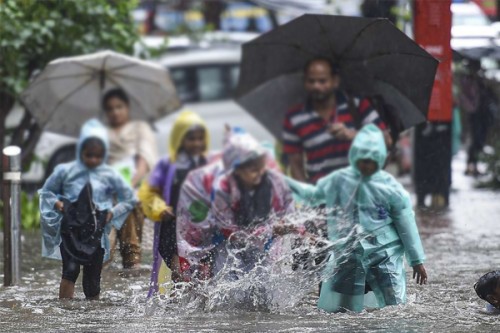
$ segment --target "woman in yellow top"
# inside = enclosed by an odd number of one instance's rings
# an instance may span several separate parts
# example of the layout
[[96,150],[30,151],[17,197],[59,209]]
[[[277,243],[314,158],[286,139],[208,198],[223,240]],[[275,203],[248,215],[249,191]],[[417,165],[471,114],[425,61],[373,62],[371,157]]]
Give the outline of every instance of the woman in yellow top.
[[171,271],[171,277],[174,282],[180,281],[179,266],[177,252],[175,210],[178,200],[181,186],[190,171],[201,166],[206,165],[207,161],[206,155],[209,142],[209,134],[205,123],[196,113],[189,111],[183,111],[174,123],[169,142],[169,155],[161,159],[154,168],[147,182],[143,182],[139,192],[139,198],[143,205],[143,210],[148,218],[159,223],[155,224],[155,229],[153,249],[153,263],[149,296],[158,291],[159,281],[165,280],[165,273],[160,273],[161,258]]

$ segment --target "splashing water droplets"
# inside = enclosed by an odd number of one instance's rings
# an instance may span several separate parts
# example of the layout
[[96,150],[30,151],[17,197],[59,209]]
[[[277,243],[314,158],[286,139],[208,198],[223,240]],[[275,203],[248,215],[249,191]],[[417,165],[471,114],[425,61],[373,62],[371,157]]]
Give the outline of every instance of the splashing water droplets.
[[[302,208],[284,218],[270,217],[272,223],[280,223],[293,229],[301,230],[301,234],[291,234],[273,237],[271,243],[269,233],[256,233],[251,230],[234,232],[225,243],[219,246],[214,266],[215,275],[210,280],[194,280],[189,283],[169,283],[164,286],[166,290],[171,290],[170,295],[159,299],[167,308],[176,308],[181,304],[184,311],[203,309],[209,311],[243,310],[248,311],[283,312],[295,307],[313,292],[317,290],[320,282],[331,277],[334,270],[328,259],[339,242],[345,244],[348,240],[351,245],[343,251],[350,252],[359,240],[360,231],[353,227],[353,222],[342,218],[342,212],[337,209],[318,209]],[[336,233],[343,236],[336,242],[329,241],[326,236],[327,218],[333,214],[337,215]]]

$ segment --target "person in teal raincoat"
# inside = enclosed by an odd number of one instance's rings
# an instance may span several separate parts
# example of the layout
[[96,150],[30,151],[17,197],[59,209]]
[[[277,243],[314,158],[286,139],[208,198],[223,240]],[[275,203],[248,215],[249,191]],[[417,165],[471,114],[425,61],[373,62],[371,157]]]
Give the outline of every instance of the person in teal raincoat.
[[[105,163],[109,148],[107,130],[97,119],[88,120],[83,126],[77,148],[77,155],[75,161],[58,165],[39,191],[42,235],[42,256],[55,259],[63,259],[63,271],[59,294],[59,298],[73,298],[75,282],[80,272],[80,264],[71,257],[67,248],[63,245],[61,231],[62,220],[66,210],[65,203],[76,203],[80,199],[92,198],[93,213],[100,211],[107,213],[106,221],[100,242],[100,248],[91,259],[91,264],[84,264],[82,282],[86,299],[98,299],[100,291],[100,277],[103,260],[109,259],[110,247],[108,236],[112,226],[119,230],[137,201],[131,188],[119,173]],[[89,186],[93,189],[87,193],[81,196],[82,190]]]
[[335,312],[347,310],[360,312],[366,307],[379,307],[401,304],[406,301],[406,280],[403,260],[404,254],[414,271],[413,276],[421,284],[427,283],[427,275],[423,264],[425,257],[418,231],[409,195],[393,176],[382,170],[387,154],[383,134],[374,124],[364,126],[354,140],[349,152],[350,166],[336,171],[321,179],[316,186],[304,184],[291,179],[287,179],[295,195],[304,203],[315,206],[324,205],[327,209],[327,220],[328,238],[333,244],[333,251],[324,275],[326,279],[322,284],[318,307],[329,312]]

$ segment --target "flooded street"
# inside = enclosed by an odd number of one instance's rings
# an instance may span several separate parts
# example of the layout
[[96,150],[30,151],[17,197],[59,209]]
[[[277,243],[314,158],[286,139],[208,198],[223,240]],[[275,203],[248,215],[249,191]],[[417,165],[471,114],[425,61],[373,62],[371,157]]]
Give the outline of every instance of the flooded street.
[[[316,309],[314,296],[307,297],[300,306],[282,311],[269,312],[249,312],[226,309],[213,312],[206,312],[195,307],[188,308],[156,299],[146,301],[149,275],[146,270],[136,277],[122,277],[117,266],[103,272],[101,301],[89,302],[83,300],[80,279],[77,283],[77,300],[62,302],[57,299],[61,267],[59,262],[40,258],[40,237],[38,232],[25,232],[23,236],[23,282],[21,286],[8,288],[0,287],[0,326],[2,332],[157,332],[163,331],[192,332],[238,331],[243,332],[355,332],[474,332],[495,331],[500,317],[483,314],[485,303],[478,299],[472,287],[479,276],[489,271],[500,267],[500,229],[497,222],[500,217],[500,193],[473,188],[473,180],[463,176],[464,161],[461,155],[454,161],[454,178],[450,211],[441,214],[419,213],[420,230],[427,256],[426,268],[429,275],[428,286],[417,286],[408,272],[408,304],[359,314],[327,314]],[[151,254],[146,252],[144,264],[150,260]]]

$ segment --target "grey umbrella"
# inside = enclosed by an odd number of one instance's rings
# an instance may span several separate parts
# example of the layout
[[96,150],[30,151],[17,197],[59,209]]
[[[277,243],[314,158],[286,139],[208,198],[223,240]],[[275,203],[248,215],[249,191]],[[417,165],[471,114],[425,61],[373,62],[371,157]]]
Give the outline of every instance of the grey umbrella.
[[119,87],[126,91],[130,99],[130,110],[132,119],[140,119],[152,122],[180,108],[180,102],[175,88],[168,72],[160,65],[111,51],[102,51],[93,54],[57,59],[49,63],[43,71],[32,81],[27,89],[22,93],[21,98],[24,104],[40,125],[46,130],[75,137],[79,135],[81,125],[90,118],[104,118],[104,113],[101,107],[101,99],[106,90]]
[[326,57],[339,65],[343,86],[349,93],[364,96],[382,96],[404,128],[408,128],[426,120],[427,112],[438,61],[429,54],[386,19],[373,19],[326,15],[314,15],[306,14],[243,45],[243,52],[240,77],[236,97],[238,102],[277,137],[281,137],[283,117],[288,107],[304,99],[301,73],[306,63],[317,57]]

